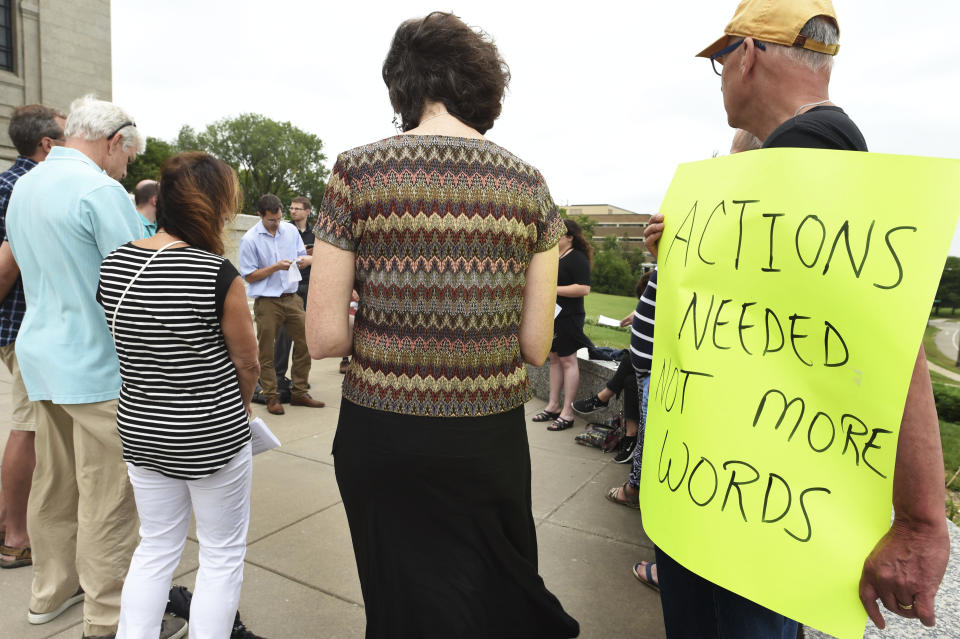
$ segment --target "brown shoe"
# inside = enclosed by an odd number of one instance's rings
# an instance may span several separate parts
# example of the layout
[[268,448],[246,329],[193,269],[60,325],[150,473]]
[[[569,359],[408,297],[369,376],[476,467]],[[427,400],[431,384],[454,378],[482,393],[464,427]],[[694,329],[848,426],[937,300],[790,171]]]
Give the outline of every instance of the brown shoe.
[[291,396],[290,403],[293,406],[302,406],[316,408],[324,407],[325,403],[321,401],[313,399],[309,394],[305,393],[304,394]]
[[267,409],[269,413],[276,415],[283,415],[285,411],[278,397],[271,397],[267,399]]
[[339,367],[340,374],[344,374],[348,371],[350,364],[350,357],[346,357],[341,360]]

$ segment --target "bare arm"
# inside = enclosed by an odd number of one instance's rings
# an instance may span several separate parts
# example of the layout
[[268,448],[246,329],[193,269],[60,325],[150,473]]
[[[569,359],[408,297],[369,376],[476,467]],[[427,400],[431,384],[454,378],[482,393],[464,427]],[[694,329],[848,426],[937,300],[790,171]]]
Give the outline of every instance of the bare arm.
[[939,434],[939,425],[924,350],[921,344],[909,387],[899,436],[893,483],[894,520],[890,530],[877,544],[865,562],[859,588],[861,600],[871,619],[881,630],[885,624],[876,601],[878,597],[889,610],[904,617],[917,618],[926,626],[935,625],[934,598],[944,574],[949,556],[949,541],[944,510],[945,495],[942,452]]
[[0,242],[0,300],[6,298],[20,273],[19,268],[15,261],[10,245],[8,241]]
[[558,265],[558,249],[554,248],[534,254],[526,271],[521,322],[518,336],[521,354],[525,362],[538,366],[544,362],[548,354],[552,341]]
[[224,304],[224,310],[221,326],[228,353],[236,369],[242,400],[248,414],[251,414],[251,400],[260,372],[257,341],[255,335],[251,315],[247,303],[245,289],[240,278],[235,278],[228,291]]
[[590,286],[581,284],[572,284],[570,285],[560,286],[556,287],[556,295],[569,298],[575,298],[584,297],[590,293]]
[[[336,247],[326,242],[317,242],[314,247],[313,264],[310,281],[311,294],[307,299],[306,328],[307,345],[312,359],[349,356],[352,351],[352,329],[349,317],[349,310],[355,275],[355,254]],[[323,291],[322,295],[316,292]]]
[[277,271],[289,269],[293,261],[284,259],[270,266],[264,267],[253,271],[243,278],[249,283],[252,283],[266,278]]

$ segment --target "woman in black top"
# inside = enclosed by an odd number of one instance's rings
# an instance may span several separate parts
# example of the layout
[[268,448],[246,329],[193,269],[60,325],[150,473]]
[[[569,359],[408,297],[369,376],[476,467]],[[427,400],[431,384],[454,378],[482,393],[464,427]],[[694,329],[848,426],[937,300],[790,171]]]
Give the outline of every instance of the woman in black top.
[[[583,299],[590,291],[590,276],[593,248],[585,238],[579,225],[574,221],[565,219],[567,234],[560,239],[558,246],[560,255],[558,272],[557,305],[561,308],[554,321],[554,338],[549,356],[550,366],[550,387],[548,403],[544,410],[531,419],[535,422],[552,422],[548,430],[556,431],[568,429],[575,423],[572,403],[576,395],[579,383],[579,371],[576,353],[579,348],[593,345],[583,332],[585,313]],[[561,405],[561,389],[563,393],[563,402]]]

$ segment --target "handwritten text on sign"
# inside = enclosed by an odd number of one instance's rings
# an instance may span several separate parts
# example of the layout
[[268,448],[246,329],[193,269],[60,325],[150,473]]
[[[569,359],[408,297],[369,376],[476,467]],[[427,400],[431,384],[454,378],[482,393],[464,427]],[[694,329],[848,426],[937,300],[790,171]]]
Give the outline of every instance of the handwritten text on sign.
[[667,553],[702,576],[801,622],[845,638],[862,635],[866,617],[856,593],[863,560],[889,526],[893,470],[900,421],[912,367],[960,208],[960,161],[806,149],[769,149],[680,166],[662,206],[667,226],[660,242],[655,344],[641,490],[645,529]]

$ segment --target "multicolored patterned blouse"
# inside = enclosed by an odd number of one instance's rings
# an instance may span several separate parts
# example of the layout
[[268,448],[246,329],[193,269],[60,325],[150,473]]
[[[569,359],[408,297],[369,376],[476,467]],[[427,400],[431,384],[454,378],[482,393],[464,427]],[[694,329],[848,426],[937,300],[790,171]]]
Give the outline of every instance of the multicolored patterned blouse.
[[533,254],[553,247],[566,230],[541,174],[535,168],[488,140],[453,137],[401,135],[345,152],[338,157],[330,177],[314,231],[316,238],[356,254],[356,289],[361,296],[354,329],[353,360],[343,383],[344,398],[363,407],[406,414],[443,417],[483,416],[505,412],[524,403],[531,396],[518,342],[525,272]]

